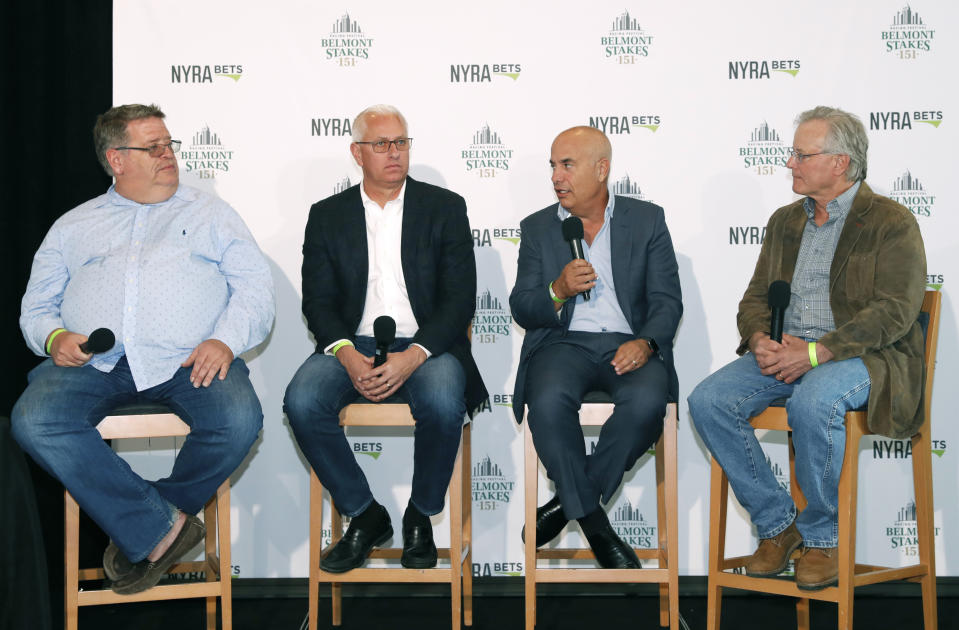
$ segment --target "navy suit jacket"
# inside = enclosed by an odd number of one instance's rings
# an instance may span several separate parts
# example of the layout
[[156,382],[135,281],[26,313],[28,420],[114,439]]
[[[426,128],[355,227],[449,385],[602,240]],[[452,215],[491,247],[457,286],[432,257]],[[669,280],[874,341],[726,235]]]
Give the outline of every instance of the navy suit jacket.
[[[662,208],[656,205],[617,195],[610,226],[611,260],[617,300],[636,337],[651,337],[657,343],[669,376],[668,400],[675,401],[678,396],[678,381],[673,363],[673,341],[682,313],[681,290],[676,259]],[[526,330],[513,395],[514,414],[519,422],[524,414],[526,373],[531,356],[540,348],[567,335],[576,300],[566,302],[557,316],[548,287],[572,259],[569,245],[562,237],[562,224],[557,215],[557,203],[526,217],[521,223],[521,240],[516,282],[510,296],[511,311],[515,321]]]
[[[471,353],[467,332],[475,310],[476,274],[473,241],[463,198],[448,190],[407,178],[402,221],[401,262],[410,302],[418,327],[412,340],[437,355],[448,352],[459,360],[465,371],[467,409],[472,411],[489,397]],[[303,292],[302,309],[320,352],[337,339],[354,339],[365,305],[369,273],[368,248],[364,209],[359,189],[357,185],[314,204],[311,208],[304,239],[302,272]]]

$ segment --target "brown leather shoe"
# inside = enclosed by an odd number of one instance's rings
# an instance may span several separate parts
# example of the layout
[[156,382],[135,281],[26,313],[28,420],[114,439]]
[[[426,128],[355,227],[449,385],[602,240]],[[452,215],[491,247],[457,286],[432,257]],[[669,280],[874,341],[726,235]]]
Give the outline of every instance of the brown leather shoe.
[[774,537],[761,540],[758,548],[746,563],[745,571],[748,576],[755,577],[765,577],[777,575],[786,569],[791,555],[802,543],[802,538],[794,522],[784,530]]
[[838,582],[838,561],[837,548],[805,548],[797,564],[795,574],[796,585],[799,589],[812,591],[823,589]]

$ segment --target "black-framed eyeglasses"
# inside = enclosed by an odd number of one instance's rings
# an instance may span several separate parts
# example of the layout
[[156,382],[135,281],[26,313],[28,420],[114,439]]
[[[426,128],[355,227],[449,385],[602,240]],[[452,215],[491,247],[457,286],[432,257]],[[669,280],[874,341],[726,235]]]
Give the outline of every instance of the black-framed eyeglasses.
[[124,146],[118,147],[114,147],[115,150],[129,150],[146,151],[152,157],[160,157],[166,152],[167,147],[175,154],[179,152],[182,142],[178,140],[172,140],[168,143],[159,143],[151,145],[147,147],[130,147]]
[[392,145],[394,145],[398,151],[409,151],[412,143],[413,138],[409,137],[405,138],[399,138],[392,140],[362,141],[356,141],[355,144],[366,144],[370,145],[374,153],[385,153],[389,151]]
[[793,148],[791,148],[788,153],[791,158],[795,159],[798,163],[802,163],[805,159],[819,155],[840,155],[842,154],[831,152],[821,152],[805,154],[802,153]]

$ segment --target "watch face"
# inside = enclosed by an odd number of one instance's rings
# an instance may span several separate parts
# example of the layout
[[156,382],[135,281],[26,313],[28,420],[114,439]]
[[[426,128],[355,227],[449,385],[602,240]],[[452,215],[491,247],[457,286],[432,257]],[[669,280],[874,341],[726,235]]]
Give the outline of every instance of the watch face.
[[646,337],[641,338],[646,341],[650,348],[654,353],[658,353],[659,351],[658,345],[652,338]]

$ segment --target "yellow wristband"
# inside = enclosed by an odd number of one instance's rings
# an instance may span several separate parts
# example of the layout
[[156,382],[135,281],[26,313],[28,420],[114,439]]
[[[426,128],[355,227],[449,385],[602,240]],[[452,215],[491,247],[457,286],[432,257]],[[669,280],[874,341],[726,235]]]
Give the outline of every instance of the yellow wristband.
[[814,368],[818,367],[819,363],[818,362],[816,348],[816,342],[808,342],[808,353],[811,366]]
[[46,345],[46,352],[49,356],[51,353],[51,349],[52,343],[57,336],[66,331],[66,329],[62,328],[58,328],[49,336]]
[[568,299],[561,299],[557,297],[552,287],[553,283],[552,281],[549,285],[549,293],[552,300],[557,303],[561,304],[565,303]]
[[354,346],[353,342],[348,340],[344,340],[337,344],[332,348],[331,353],[334,357],[336,355],[337,351],[343,347],[348,346]]

